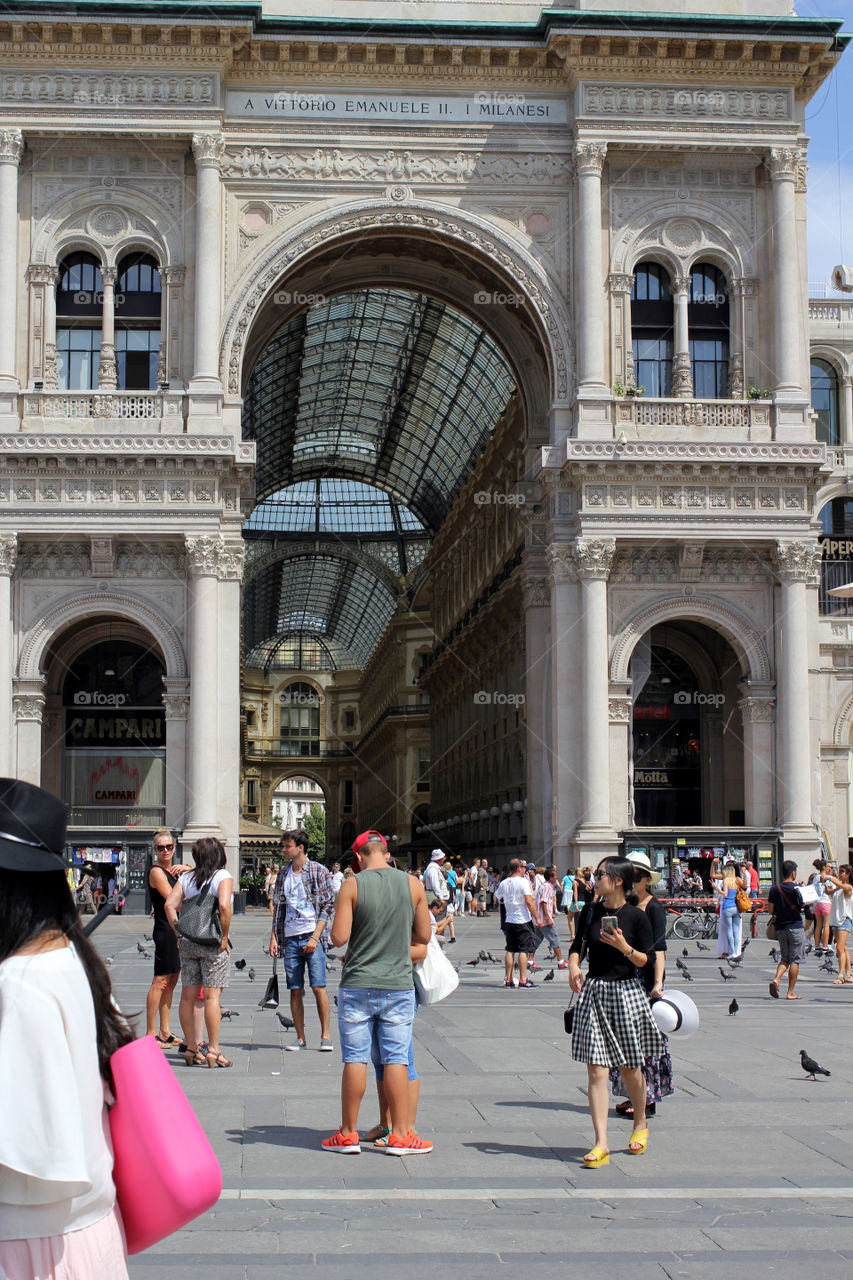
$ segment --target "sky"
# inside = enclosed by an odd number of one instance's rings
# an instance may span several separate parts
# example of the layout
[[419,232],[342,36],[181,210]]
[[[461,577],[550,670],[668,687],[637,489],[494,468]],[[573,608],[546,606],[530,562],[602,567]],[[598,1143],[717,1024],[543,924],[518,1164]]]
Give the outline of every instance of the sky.
[[[853,42],[832,75],[821,87],[806,110],[805,128],[810,140],[808,154],[808,221],[809,283],[828,281],[833,267],[842,261],[853,266],[853,93]],[[839,18],[844,20],[844,32],[853,35],[853,0],[794,0],[797,16]]]

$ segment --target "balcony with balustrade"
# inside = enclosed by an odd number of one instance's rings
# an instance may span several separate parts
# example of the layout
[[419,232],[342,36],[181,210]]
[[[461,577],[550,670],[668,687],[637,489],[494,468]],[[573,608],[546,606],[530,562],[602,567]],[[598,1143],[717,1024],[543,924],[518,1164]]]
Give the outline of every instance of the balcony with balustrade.
[[21,428],[25,431],[64,432],[75,428],[92,434],[107,433],[127,434],[142,431],[146,434],[182,434],[186,429],[187,399],[183,391],[159,390],[61,390],[40,388],[22,393],[20,397]]

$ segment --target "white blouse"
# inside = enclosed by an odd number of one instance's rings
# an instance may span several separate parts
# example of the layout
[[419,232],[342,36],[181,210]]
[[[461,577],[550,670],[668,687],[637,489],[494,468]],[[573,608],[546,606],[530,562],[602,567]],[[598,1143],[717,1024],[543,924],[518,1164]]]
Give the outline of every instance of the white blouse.
[[94,1224],[107,1215],[114,1205],[113,1160],[103,1086],[98,1064],[94,1007],[88,979],[73,946],[46,952],[12,957],[0,963],[0,1097],[3,1101],[0,1128],[0,1240],[27,1239],[64,1234]]

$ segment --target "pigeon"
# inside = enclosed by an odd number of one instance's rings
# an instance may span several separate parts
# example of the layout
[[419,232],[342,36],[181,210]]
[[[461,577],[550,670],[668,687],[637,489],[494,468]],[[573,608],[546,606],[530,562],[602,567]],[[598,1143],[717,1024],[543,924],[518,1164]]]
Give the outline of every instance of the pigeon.
[[478,954],[478,958],[480,961],[487,962],[488,960],[488,955],[484,950],[480,950]]
[[[334,1003],[337,1008],[338,1005],[338,996],[336,993],[334,996]],[[277,1016],[281,1017],[281,1014]]]
[[732,973],[729,973],[722,969],[722,967],[719,967],[719,971],[724,981],[736,980],[736,975]]
[[832,960],[831,958],[827,958],[824,962],[820,967],[821,971],[824,971],[828,973],[834,973],[835,971]]
[[142,952],[143,957],[147,959],[151,959],[151,953],[150,953],[146,950]]
[[686,971],[686,967],[683,962],[680,958],[676,957],[676,962],[675,960],[676,965],[682,972]]
[[228,1020],[234,1017],[240,1017],[239,1012],[225,1009],[221,1009],[220,1014],[221,1018]]
[[487,952],[488,961],[495,964],[500,962],[493,956],[491,952]]
[[254,981],[256,976],[256,972],[253,967],[248,970],[248,976],[250,981]]
[[283,1013],[277,1011],[276,1015],[283,1028],[290,1030],[295,1027],[295,1023]]
[[739,1007],[737,1000],[733,998],[728,1007],[729,1016],[733,1016],[737,1014]]
[[750,943],[750,939],[747,938],[742,940],[742,951],[746,949]]
[[542,981],[545,982],[554,981],[554,970],[553,968],[543,977]]
[[813,944],[809,943],[805,947],[805,955],[810,955],[813,950]]
[[685,980],[689,982],[693,982],[693,977],[687,969],[686,967],[682,966],[680,970]]
[[247,963],[245,959],[241,959],[234,962],[234,967],[238,970],[242,970],[246,968]]
[[741,965],[742,961],[742,957],[736,957],[732,958],[727,958],[727,964],[732,968],[737,968]]
[[682,957],[687,958],[689,954],[688,950],[685,946],[682,951]]
[[806,1073],[806,1077],[815,1080],[818,1073],[829,1077],[832,1073],[818,1064],[814,1059],[809,1056],[805,1050],[800,1050],[800,1056],[801,1066]]
[[105,961],[106,967],[110,968],[113,964],[115,960],[115,955],[111,956],[108,956]]
[[147,951],[145,947],[142,942],[137,942],[137,949],[140,954],[146,955]]
[[697,941],[697,946],[698,950],[703,951],[707,951],[711,949],[701,942]]
[[468,966],[472,966],[473,967],[477,966],[480,962],[478,958],[476,958],[466,962]]
[[152,941],[152,935],[143,934],[143,939],[146,941]]
[[780,951],[776,948],[771,948],[768,953],[769,957],[776,963],[778,963],[780,958]]

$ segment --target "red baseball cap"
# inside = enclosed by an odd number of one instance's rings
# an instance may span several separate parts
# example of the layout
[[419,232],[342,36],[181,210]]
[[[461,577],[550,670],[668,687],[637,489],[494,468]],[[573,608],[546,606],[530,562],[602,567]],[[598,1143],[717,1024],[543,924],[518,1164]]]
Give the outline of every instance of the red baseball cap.
[[358,835],[352,845],[352,849],[353,853],[357,853],[365,844],[372,840],[379,840],[387,849],[387,840],[378,832],[374,830],[368,830]]

